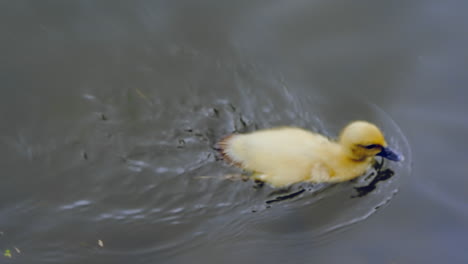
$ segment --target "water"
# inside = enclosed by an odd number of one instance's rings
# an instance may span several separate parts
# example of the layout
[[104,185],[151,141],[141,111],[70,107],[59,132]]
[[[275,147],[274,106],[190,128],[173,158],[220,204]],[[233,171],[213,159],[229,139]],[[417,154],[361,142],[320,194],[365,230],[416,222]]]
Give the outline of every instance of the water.
[[[189,261],[220,263],[269,261],[273,263],[315,261],[319,262],[376,263],[440,262],[449,259],[454,263],[463,263],[466,259],[463,249],[467,228],[466,187],[463,142],[468,126],[464,101],[466,79],[463,62],[465,38],[463,27],[466,23],[460,7],[451,3],[400,1],[390,3],[325,1],[269,2],[167,2],[97,3],[85,1],[64,5],[58,2],[16,1],[1,3],[2,94],[0,107],[3,121],[0,136],[3,175],[0,196],[0,250],[11,249],[12,259],[2,256],[0,263],[184,263]],[[370,186],[373,177],[336,185],[297,185],[281,194],[268,187],[254,190],[252,182],[225,180],[224,175],[238,172],[217,159],[213,146],[223,135],[282,125],[297,125],[334,137],[347,122],[356,119],[365,119],[376,123],[384,130],[390,144],[405,155],[405,163],[383,165],[395,173],[360,198],[357,187]],[[299,194],[284,201],[266,203],[292,193]]]

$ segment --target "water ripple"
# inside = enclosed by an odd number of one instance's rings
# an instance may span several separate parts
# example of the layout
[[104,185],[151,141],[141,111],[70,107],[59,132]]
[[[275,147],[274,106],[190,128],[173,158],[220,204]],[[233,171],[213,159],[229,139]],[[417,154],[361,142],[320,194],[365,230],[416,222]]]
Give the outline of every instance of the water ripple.
[[[72,202],[58,202],[53,228],[47,224],[49,246],[60,241],[59,230],[65,230],[71,225],[81,225],[82,231],[73,238],[78,241],[104,239],[106,246],[105,255],[137,254],[141,257],[156,255],[176,255],[202,245],[251,240],[296,241],[298,234],[307,234],[309,244],[319,244],[333,239],[333,235],[367,218],[390,201],[398,189],[399,178],[409,174],[410,153],[408,143],[396,124],[379,108],[358,100],[351,103],[359,110],[349,111],[347,104],[336,98],[316,95],[310,90],[289,87],[284,80],[277,80],[274,75],[260,71],[261,66],[246,64],[240,68],[233,67],[223,74],[223,84],[231,88],[223,92],[205,91],[203,87],[176,86],[171,94],[184,94],[179,98],[165,97],[156,91],[130,89],[124,93],[108,93],[107,97],[86,93],[82,98],[93,103],[84,124],[65,139],[57,139],[52,147],[35,146],[34,153],[44,153],[37,159],[64,161],[56,166],[43,168],[58,187],[56,191],[73,198]],[[382,164],[369,172],[368,176],[340,184],[298,184],[278,191],[267,186],[257,189],[251,181],[246,182],[227,176],[242,173],[238,169],[227,166],[213,149],[214,143],[227,134],[283,125],[299,126],[334,137],[347,122],[358,118],[377,123],[385,132],[391,144],[408,158],[404,164]],[[49,195],[40,193],[34,194],[46,203],[55,199],[52,191]],[[21,151],[27,151],[26,140],[21,140]],[[51,222],[51,217],[44,216],[40,223]],[[388,169],[386,176],[377,181],[379,174]],[[81,251],[71,246],[70,252],[77,255]],[[97,117],[95,113],[104,113],[105,118]]]

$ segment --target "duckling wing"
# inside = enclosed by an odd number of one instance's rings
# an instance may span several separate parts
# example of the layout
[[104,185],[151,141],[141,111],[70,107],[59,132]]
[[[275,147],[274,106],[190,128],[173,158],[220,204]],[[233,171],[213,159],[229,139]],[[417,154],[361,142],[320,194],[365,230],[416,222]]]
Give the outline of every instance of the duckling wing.
[[292,178],[308,177],[312,165],[320,160],[321,153],[326,150],[330,143],[328,139],[320,135],[298,128],[281,128],[279,129],[264,130],[242,135],[236,135],[230,138],[226,145],[225,152],[231,159],[245,169],[263,173],[269,175],[284,175],[287,171]]

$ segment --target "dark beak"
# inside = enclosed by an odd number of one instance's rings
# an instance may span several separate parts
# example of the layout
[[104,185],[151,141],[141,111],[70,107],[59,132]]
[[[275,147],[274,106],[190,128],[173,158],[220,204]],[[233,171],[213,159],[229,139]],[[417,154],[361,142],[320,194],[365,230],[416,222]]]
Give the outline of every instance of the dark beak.
[[403,156],[395,152],[389,148],[387,147],[382,147],[382,151],[377,154],[377,156],[381,156],[389,160],[394,161],[401,161],[404,159]]

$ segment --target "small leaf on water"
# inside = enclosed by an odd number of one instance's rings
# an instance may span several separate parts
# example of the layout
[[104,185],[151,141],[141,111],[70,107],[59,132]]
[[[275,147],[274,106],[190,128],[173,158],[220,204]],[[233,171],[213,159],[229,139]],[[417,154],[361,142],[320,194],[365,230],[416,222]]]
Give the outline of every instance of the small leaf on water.
[[12,257],[11,252],[8,248],[6,251],[5,249],[4,256],[10,258]]

